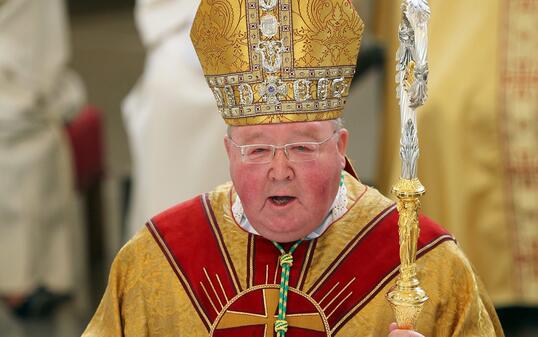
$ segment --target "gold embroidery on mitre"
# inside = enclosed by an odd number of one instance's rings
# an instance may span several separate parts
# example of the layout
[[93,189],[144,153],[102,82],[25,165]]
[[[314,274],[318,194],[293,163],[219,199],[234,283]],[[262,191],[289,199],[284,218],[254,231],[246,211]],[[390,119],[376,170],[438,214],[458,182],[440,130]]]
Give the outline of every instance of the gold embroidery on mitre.
[[362,21],[349,0],[220,0],[202,0],[197,12],[191,32],[191,37],[208,83],[215,96],[219,111],[228,125],[247,125],[327,120],[340,117],[344,106],[354,72],[364,26]]

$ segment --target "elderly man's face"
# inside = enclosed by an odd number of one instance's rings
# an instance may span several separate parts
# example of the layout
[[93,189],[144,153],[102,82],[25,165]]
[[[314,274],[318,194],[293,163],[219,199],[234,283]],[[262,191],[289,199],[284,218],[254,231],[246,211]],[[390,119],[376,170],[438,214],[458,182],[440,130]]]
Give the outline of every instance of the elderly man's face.
[[[236,190],[241,200],[247,217],[254,228],[263,236],[269,239],[281,242],[290,242],[304,237],[320,226],[335,198],[338,191],[341,171],[345,166],[345,154],[348,136],[347,130],[343,129],[320,146],[319,157],[315,160],[300,162],[292,162],[287,159],[283,150],[277,150],[272,162],[266,164],[248,163],[242,161],[240,150],[233,145],[228,137],[225,138],[225,144],[230,162],[230,174]],[[282,145],[290,143],[309,141],[318,142],[326,139],[333,134],[335,127],[331,121],[317,122],[290,123],[237,127],[231,129],[231,137],[235,143],[240,145],[253,144],[267,144]]]

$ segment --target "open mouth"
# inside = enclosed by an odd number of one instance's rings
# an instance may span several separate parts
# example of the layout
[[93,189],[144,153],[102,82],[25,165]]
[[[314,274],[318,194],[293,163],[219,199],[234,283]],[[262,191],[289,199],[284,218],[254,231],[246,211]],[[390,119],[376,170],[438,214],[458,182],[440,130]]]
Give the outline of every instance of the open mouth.
[[295,197],[287,196],[273,196],[269,198],[274,205],[280,206],[284,206],[296,199]]

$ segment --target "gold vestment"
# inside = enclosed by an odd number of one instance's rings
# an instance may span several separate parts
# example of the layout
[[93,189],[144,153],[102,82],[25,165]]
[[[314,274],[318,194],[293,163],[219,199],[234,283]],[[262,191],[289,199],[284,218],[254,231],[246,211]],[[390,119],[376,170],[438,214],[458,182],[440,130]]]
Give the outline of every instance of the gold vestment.
[[[98,310],[84,333],[84,337],[200,336],[216,335],[217,321],[208,329],[192,301],[191,288],[183,286],[173,268],[149,229],[144,229],[123,247],[113,263],[107,288]],[[494,309],[468,261],[453,240],[438,241],[419,252],[418,273],[423,287],[431,298],[426,304],[416,329],[427,336],[503,336]],[[394,208],[393,203],[373,189],[366,187],[347,174],[345,180],[348,193],[348,212],[330,226],[314,243],[304,242],[310,247],[311,261],[308,271],[302,275],[302,294],[321,310],[322,317],[331,317],[328,308],[337,307],[343,303],[344,288],[339,294],[335,291],[315,302],[308,292],[335,262],[352,239],[376,219],[384,210]],[[228,183],[208,194],[207,200],[214,211],[215,224],[219,227],[223,245],[226,247],[241,289],[274,288],[272,272],[265,275],[265,284],[255,286],[249,276],[253,267],[249,265],[249,257],[254,253],[249,243],[252,235],[242,230],[233,220],[230,198],[234,197],[232,186]],[[353,314],[317,336],[388,336],[388,326],[394,319],[385,295],[394,282],[393,278],[397,270],[393,269],[384,279],[389,281],[373,285],[372,291],[364,300],[365,305]],[[247,325],[246,318],[263,326],[264,316],[240,313],[244,319],[229,320],[228,325]],[[353,260],[355,270],[376,258],[377,253]],[[216,282],[206,284],[204,291],[219,293],[222,287],[221,278]],[[191,255],[193,260],[208,249],[207,245],[195,243]],[[228,303],[218,303],[215,299],[212,303],[221,320]],[[381,240],[375,244],[381,249],[388,244]],[[273,304],[268,302],[255,305],[267,308]],[[264,336],[273,336],[271,325]],[[287,334],[298,336],[290,330]],[[235,300],[227,297],[228,302]],[[364,281],[354,280],[358,284]]]

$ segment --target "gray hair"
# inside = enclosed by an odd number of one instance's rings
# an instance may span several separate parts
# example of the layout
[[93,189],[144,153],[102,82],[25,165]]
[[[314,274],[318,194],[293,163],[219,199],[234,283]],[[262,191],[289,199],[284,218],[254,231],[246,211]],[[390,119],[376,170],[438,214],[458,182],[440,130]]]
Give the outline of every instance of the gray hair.
[[[330,120],[332,123],[335,129],[335,131],[338,131],[344,128],[344,121],[343,117],[339,117],[336,119]],[[228,125],[227,126],[226,133],[229,139],[230,137],[231,139],[231,131],[234,126]]]

